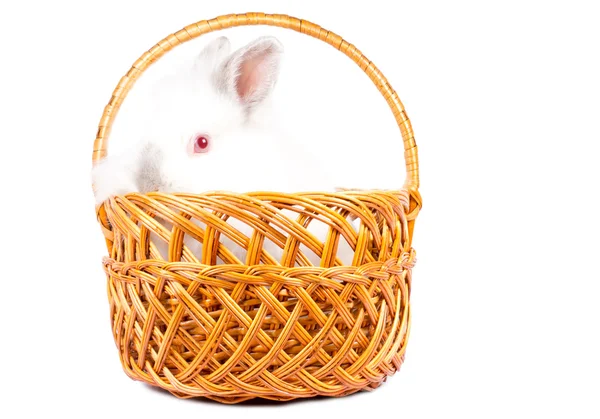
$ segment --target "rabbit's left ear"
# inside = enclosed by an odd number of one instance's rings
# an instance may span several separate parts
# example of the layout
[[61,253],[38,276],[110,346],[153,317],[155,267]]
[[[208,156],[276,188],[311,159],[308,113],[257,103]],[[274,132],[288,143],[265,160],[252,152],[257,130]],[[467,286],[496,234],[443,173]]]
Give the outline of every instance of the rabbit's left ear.
[[224,61],[222,69],[217,75],[217,88],[234,97],[249,112],[267,98],[275,86],[279,73],[281,56],[283,52],[283,45],[275,37],[261,37],[233,53]]

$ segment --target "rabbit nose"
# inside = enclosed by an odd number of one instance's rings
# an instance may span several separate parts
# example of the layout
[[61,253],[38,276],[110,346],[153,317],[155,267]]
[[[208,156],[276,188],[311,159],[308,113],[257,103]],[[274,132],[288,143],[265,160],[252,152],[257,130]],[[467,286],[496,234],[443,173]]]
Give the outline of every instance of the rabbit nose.
[[163,152],[155,145],[151,143],[147,143],[142,148],[136,176],[136,184],[140,192],[143,193],[162,190],[164,183],[164,177],[161,170],[164,157]]

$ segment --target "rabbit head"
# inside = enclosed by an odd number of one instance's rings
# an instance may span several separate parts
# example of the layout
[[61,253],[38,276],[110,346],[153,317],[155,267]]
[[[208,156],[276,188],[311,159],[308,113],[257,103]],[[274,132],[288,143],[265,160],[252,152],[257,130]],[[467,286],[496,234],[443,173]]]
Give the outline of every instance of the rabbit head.
[[[210,190],[228,190],[241,192],[260,189],[283,190],[293,188],[282,174],[291,172],[289,162],[294,159],[293,152],[263,124],[268,111],[268,102],[278,77],[283,47],[274,37],[262,37],[231,53],[228,38],[220,37],[208,44],[191,64],[159,82],[156,87],[151,114],[139,143],[127,152],[106,158],[93,169],[93,178],[98,204],[110,196],[133,192],[200,192]],[[288,158],[282,158],[287,152]]]

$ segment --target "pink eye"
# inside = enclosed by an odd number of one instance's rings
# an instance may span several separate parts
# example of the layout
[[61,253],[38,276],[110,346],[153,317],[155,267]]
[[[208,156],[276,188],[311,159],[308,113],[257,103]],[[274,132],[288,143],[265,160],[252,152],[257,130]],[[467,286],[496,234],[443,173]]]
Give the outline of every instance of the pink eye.
[[210,143],[208,137],[203,135],[199,135],[194,137],[193,142],[193,152],[196,153],[204,153],[208,152],[210,147],[209,148]]

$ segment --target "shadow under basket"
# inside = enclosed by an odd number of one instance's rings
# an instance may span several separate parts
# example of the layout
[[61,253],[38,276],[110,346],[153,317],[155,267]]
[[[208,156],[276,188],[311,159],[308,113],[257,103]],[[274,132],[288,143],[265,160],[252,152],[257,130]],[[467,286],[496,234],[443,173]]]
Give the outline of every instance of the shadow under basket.
[[[400,128],[404,142],[407,179],[402,191],[349,191],[288,194],[278,192],[178,194],[132,194],[110,198],[97,208],[97,216],[106,240],[109,254],[104,260],[113,334],[123,368],[129,377],[163,388],[179,397],[204,397],[225,403],[235,403],[258,397],[280,401],[317,396],[340,396],[375,388],[399,369],[403,361],[410,327],[410,286],[415,254],[410,244],[415,220],[421,205],[418,184],[417,151],[411,126],[400,100],[381,73],[361,52],[338,36],[306,21],[287,16],[252,13],[224,16],[193,24],[167,37],[139,58],[117,87],[102,117],[94,148],[94,163],[106,156],[108,132],[121,103],[139,75],[160,56],[178,44],[216,30],[234,26],[260,24],[290,28],[325,41],[349,56],[368,74],[390,106]],[[322,234],[314,234],[316,224]]]

